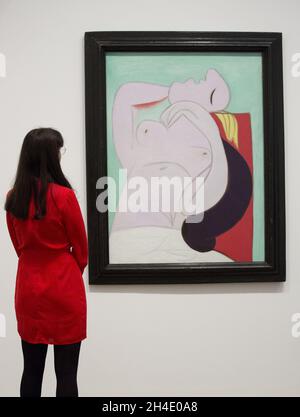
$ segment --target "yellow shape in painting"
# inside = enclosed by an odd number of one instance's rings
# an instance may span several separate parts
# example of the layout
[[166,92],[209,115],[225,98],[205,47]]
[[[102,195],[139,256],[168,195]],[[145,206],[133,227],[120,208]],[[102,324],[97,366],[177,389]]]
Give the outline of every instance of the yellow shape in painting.
[[221,122],[227,139],[230,141],[238,148],[238,125],[237,120],[234,114],[226,112],[221,112],[223,113],[215,113]]

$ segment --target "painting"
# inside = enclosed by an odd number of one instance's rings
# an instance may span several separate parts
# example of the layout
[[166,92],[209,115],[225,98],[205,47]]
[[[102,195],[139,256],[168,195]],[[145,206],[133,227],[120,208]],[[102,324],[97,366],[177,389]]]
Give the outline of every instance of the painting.
[[[90,255],[89,284],[146,283],[179,283],[277,281],[285,280],[285,226],[281,34],[273,33],[130,32],[88,32],[85,39],[86,83],[86,129],[88,228]],[[272,66],[272,58],[278,66]]]

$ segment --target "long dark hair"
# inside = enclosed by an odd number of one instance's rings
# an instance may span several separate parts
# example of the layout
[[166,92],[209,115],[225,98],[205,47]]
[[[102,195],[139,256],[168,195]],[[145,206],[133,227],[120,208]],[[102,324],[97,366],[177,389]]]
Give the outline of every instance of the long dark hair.
[[5,205],[5,209],[18,218],[24,219],[28,218],[29,204],[33,192],[36,211],[34,217],[36,219],[40,219],[44,217],[46,213],[46,194],[49,182],[53,182],[66,187],[72,188],[62,171],[60,164],[59,152],[64,143],[61,133],[54,129],[50,128],[39,128],[31,130],[27,133],[24,139],[21,150],[14,185],[7,195]]
[[206,252],[214,249],[216,244],[216,238],[230,229],[240,221],[249,205],[253,190],[252,177],[248,164],[241,154],[231,145],[226,141],[222,139],[224,148],[228,163],[228,183],[227,188],[222,198],[212,207],[204,213],[203,221],[194,223],[185,221],[183,222],[181,230],[183,238],[188,245],[193,249],[200,252]]

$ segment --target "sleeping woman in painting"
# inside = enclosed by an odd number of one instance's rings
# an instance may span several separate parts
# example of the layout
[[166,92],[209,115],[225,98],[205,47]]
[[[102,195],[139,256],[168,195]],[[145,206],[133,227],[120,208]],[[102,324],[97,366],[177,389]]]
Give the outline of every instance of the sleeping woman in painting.
[[[189,177],[194,180],[200,176],[204,179],[204,207],[202,212],[189,216],[182,212],[139,212],[137,213],[116,211],[109,238],[109,249],[110,263],[224,262],[251,260],[252,252],[252,167],[250,118],[248,114],[240,114],[240,125],[235,115],[224,111],[230,100],[229,86],[215,69],[209,69],[204,80],[197,83],[192,78],[183,83],[175,82],[168,86],[148,83],[130,82],[121,86],[116,94],[113,106],[113,138],[117,155],[123,168],[127,168],[128,179],[139,176],[144,178],[150,182],[152,177]],[[161,103],[167,99],[169,104],[163,111],[159,120],[144,120],[135,126],[136,115],[141,110]],[[239,125],[247,134],[242,137],[239,133]],[[126,198],[130,198],[130,191],[127,190]]]

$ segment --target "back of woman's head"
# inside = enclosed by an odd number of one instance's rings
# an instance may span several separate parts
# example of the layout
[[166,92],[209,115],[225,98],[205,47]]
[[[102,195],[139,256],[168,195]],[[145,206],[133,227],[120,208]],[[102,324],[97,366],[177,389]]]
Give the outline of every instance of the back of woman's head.
[[49,182],[53,182],[66,187],[71,188],[70,184],[63,174],[60,163],[60,149],[64,146],[64,141],[61,133],[54,129],[50,128],[37,128],[28,132],[24,139],[20,154],[18,166],[14,184],[7,196],[5,206],[5,210],[9,211],[17,217],[25,220],[28,216],[28,212],[30,199],[33,192],[36,210],[34,218],[39,219],[46,215],[46,194]]

